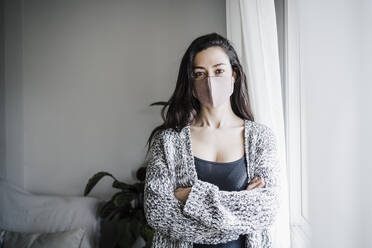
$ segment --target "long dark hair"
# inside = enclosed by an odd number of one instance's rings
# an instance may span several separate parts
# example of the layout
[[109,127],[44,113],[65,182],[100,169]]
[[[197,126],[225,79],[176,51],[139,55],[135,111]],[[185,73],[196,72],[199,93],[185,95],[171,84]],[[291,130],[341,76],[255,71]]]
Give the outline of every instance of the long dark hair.
[[[161,115],[164,122],[162,125],[156,127],[151,133],[146,145],[148,145],[147,154],[151,145],[152,139],[157,132],[168,128],[172,128],[178,132],[195,118],[199,116],[201,109],[199,100],[193,96],[194,85],[192,76],[194,59],[197,53],[210,47],[215,46],[221,47],[225,52],[228,55],[233,72],[236,72],[236,80],[235,80],[233,93],[230,98],[232,109],[235,114],[243,119],[254,121],[254,118],[251,109],[248,93],[247,80],[235,50],[228,40],[222,36],[216,33],[210,33],[196,38],[190,45],[186,51],[181,61],[175,90],[170,98],[168,102],[155,102],[149,105],[164,105],[161,111]],[[168,108],[166,115],[165,112],[166,107]]]

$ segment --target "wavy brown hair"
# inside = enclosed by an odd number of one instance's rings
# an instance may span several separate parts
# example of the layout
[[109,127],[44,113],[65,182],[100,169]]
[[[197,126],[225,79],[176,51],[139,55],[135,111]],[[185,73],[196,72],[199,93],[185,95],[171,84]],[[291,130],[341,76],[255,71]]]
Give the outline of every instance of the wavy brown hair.
[[210,47],[217,46],[222,48],[228,56],[233,72],[236,72],[237,79],[235,80],[233,93],[230,98],[232,109],[235,114],[243,119],[254,121],[254,118],[251,109],[248,93],[247,80],[235,50],[228,40],[222,36],[216,33],[210,33],[197,38],[190,44],[182,58],[180,65],[175,89],[170,99],[166,102],[154,102],[149,106],[162,105],[161,114],[164,123],[156,127],[151,133],[147,141],[146,145],[148,145],[147,156],[154,135],[158,132],[167,128],[171,128],[178,132],[195,118],[199,116],[201,109],[200,103],[198,99],[194,97],[192,93],[194,89],[193,72],[193,65],[194,59],[197,53]]

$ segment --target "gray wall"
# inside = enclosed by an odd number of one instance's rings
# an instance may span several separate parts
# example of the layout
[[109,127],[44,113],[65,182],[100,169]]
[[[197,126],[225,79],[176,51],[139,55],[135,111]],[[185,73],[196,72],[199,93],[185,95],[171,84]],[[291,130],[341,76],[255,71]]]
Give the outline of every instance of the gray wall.
[[[135,170],[143,164],[146,141],[152,129],[161,122],[160,107],[149,107],[150,103],[160,100],[168,100],[174,89],[181,57],[192,40],[201,35],[211,32],[217,32],[226,36],[225,0],[194,0],[190,1],[170,0],[82,1],[35,0],[23,1],[7,1],[7,8],[13,10],[6,13],[6,48],[5,79],[5,114],[6,154],[0,158],[1,164],[0,172],[11,180],[33,192],[69,195],[81,195],[90,176],[102,170],[112,173],[118,178],[129,183],[134,182]],[[112,194],[110,178],[105,178],[91,194],[106,199]]]
[[3,63],[5,58],[4,53],[4,0],[0,0],[0,62],[1,60],[0,67],[0,175],[1,175],[5,176],[6,172],[6,169],[4,165],[5,163],[5,123],[4,121],[5,111],[4,100],[5,102],[4,95],[5,97],[4,90],[5,89],[4,82],[4,63]]
[[23,142],[23,107],[22,60],[22,2],[18,0],[4,0],[4,21],[3,25],[4,31],[4,44],[3,48],[4,56],[4,63],[2,63],[3,77],[4,81],[2,85],[3,89],[2,93],[3,97],[3,114],[2,118],[3,126],[4,147],[2,156],[0,160],[2,169],[0,169],[1,173],[11,181],[22,186],[24,185]]

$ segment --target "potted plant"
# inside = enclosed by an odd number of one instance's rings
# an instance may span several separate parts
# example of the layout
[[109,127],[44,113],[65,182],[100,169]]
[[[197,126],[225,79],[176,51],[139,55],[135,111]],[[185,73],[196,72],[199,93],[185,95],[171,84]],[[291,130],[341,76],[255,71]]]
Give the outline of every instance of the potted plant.
[[139,181],[139,182],[133,184],[129,184],[119,181],[110,173],[103,171],[98,172],[89,179],[84,191],[84,196],[87,196],[93,188],[103,177],[108,176],[113,179],[112,187],[116,189],[120,189],[120,191],[114,194],[109,201],[106,202],[98,209],[100,218],[111,221],[112,220],[116,220],[115,228],[116,230],[114,243],[116,247],[125,248],[132,247],[132,246],[140,235],[146,243],[145,248],[150,248],[154,234],[154,230],[149,226],[145,218],[143,202],[144,184],[146,172],[146,167],[142,167],[137,170],[136,177]]

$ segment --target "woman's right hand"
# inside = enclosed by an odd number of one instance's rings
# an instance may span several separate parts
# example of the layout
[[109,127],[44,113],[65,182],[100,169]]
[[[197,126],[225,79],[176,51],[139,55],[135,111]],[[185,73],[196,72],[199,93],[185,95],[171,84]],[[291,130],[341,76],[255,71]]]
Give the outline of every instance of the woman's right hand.
[[247,190],[251,190],[255,188],[257,188],[264,187],[265,185],[264,179],[262,178],[258,179],[256,176],[253,180],[251,180],[246,189]]

